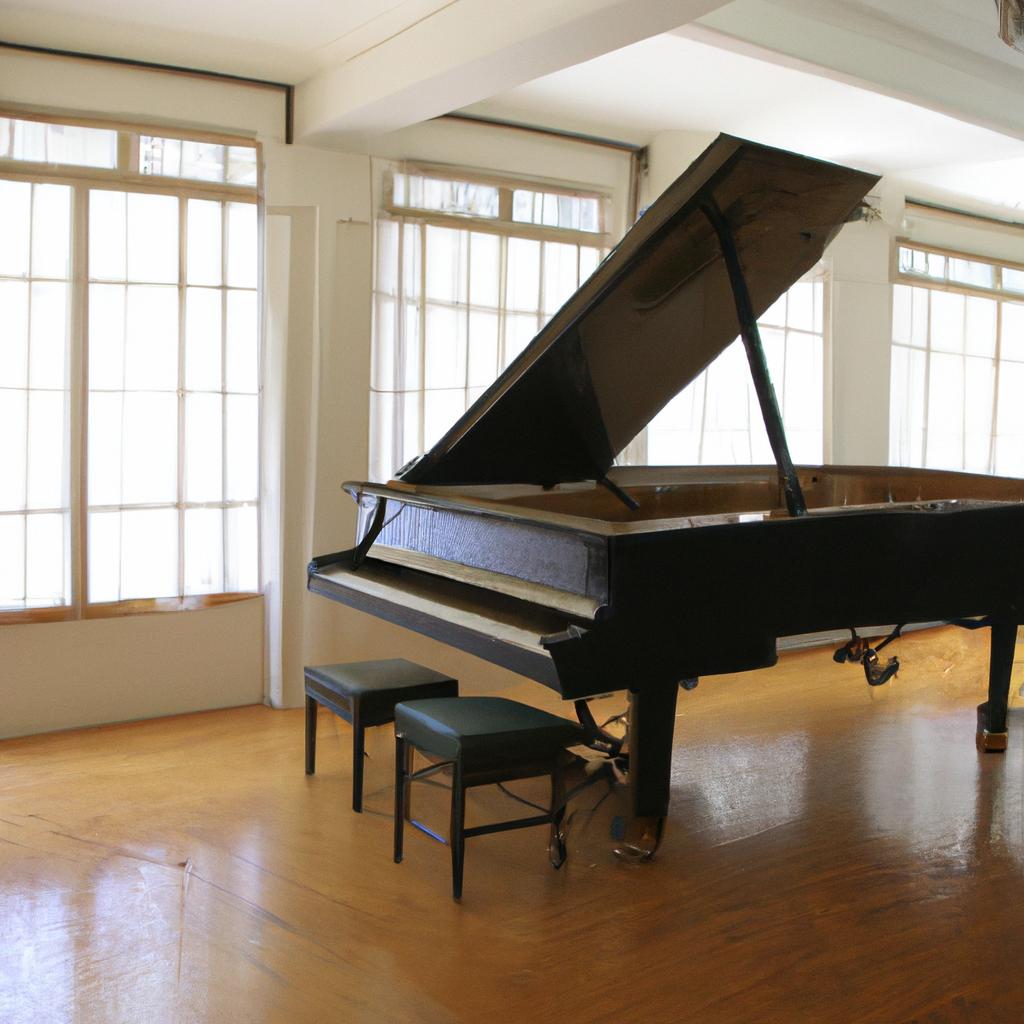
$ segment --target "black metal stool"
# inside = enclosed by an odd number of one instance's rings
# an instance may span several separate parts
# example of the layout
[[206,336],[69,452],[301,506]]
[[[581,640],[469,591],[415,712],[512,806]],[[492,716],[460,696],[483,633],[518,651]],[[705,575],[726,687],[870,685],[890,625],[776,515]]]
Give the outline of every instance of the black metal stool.
[[[550,858],[555,869],[564,863],[566,852],[561,823],[564,813],[563,766],[573,758],[565,748],[581,742],[584,734],[579,724],[520,703],[499,697],[460,697],[444,699],[427,699],[400,703],[395,707],[396,769],[394,861],[402,862],[404,826],[405,819],[435,840],[445,842],[437,833],[410,817],[409,784],[450,766],[453,774],[449,840],[452,860],[453,899],[461,899],[465,838],[544,824],[551,824]],[[470,787],[550,774],[553,797],[549,811],[535,816],[469,828],[465,828],[465,791]],[[412,757],[417,749],[434,761],[428,767],[412,772]]]
[[324,666],[306,666],[304,670],[306,702],[305,733],[306,775],[314,774],[315,766],[317,705],[324,705],[353,726],[353,757],[352,806],[354,811],[361,812],[365,728],[393,722],[395,705],[401,701],[419,698],[450,698],[458,695],[457,680],[403,659],[386,659]]

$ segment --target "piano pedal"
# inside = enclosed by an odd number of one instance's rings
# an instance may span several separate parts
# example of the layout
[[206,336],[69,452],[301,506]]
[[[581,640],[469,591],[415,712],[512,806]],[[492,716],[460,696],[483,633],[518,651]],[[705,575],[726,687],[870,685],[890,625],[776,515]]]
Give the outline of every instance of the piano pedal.
[[851,639],[833,653],[833,660],[837,663],[860,663],[864,670],[866,680],[869,686],[874,687],[882,685],[897,675],[900,665],[898,657],[889,657],[883,666],[877,653],[894,640],[901,636],[903,626],[900,624],[874,648],[867,643],[866,639],[859,636],[854,628],[850,627]]
[[863,665],[868,686],[876,687],[884,684],[897,674],[900,667],[898,657],[890,657],[884,666],[880,662],[875,650],[868,648],[863,659]]

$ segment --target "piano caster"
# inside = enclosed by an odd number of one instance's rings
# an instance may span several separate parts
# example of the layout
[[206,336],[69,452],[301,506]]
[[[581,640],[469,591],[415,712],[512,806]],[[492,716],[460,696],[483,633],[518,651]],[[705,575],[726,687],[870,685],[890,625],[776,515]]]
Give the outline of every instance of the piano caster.
[[988,729],[990,722],[989,707],[987,702],[979,705],[977,709],[977,720],[976,747],[979,752],[1006,752],[1008,744],[1008,733],[1005,729],[1001,731]]
[[665,817],[638,817],[628,821],[625,833],[619,845],[614,848],[614,854],[621,860],[634,863],[650,860],[658,849],[664,831]]

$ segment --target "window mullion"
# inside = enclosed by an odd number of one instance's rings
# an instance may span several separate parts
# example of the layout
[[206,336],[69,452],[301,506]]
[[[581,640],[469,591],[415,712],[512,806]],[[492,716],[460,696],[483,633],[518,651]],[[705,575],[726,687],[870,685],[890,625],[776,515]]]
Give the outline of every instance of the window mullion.
[[1002,331],[1004,304],[1001,300],[996,302],[996,327],[995,348],[993,364],[993,383],[992,414],[989,443],[988,471],[993,475],[996,471],[996,440],[998,424],[1000,385],[1000,372],[1002,356],[1001,349]]
[[178,212],[178,353],[177,408],[177,474],[176,478],[178,555],[178,597],[184,595],[185,589],[185,379],[184,357],[185,349],[185,311],[187,252],[187,200],[179,197]]
[[69,489],[70,513],[71,601],[75,618],[81,618],[86,598],[88,556],[87,543],[87,514],[88,358],[88,211],[89,189],[75,186],[72,193],[72,228],[71,297],[69,370],[69,438],[68,456],[70,460]]

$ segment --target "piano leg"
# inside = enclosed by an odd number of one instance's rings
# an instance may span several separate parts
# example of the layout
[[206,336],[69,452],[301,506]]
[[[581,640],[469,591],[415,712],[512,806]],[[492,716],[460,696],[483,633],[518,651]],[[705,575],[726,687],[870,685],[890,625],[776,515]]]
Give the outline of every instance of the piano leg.
[[1015,620],[994,616],[991,628],[991,638],[988,700],[978,706],[976,744],[979,751],[988,752],[1002,752],[1006,750],[1008,741],[1007,720],[1008,699],[1017,633],[1017,624]]
[[629,783],[630,817],[622,842],[615,850],[616,855],[626,860],[646,860],[653,856],[659,845],[668,811],[670,792],[672,749],[678,686],[666,686],[629,694]]

